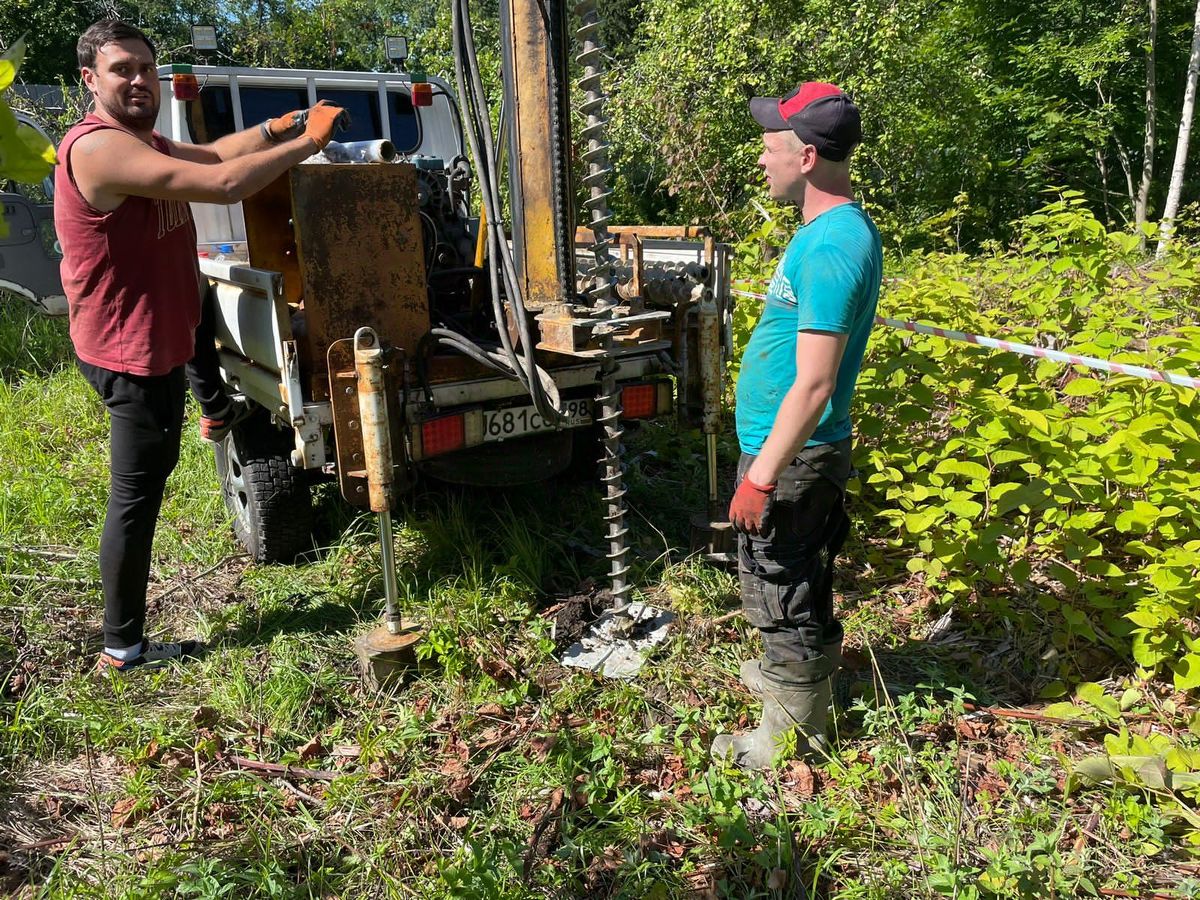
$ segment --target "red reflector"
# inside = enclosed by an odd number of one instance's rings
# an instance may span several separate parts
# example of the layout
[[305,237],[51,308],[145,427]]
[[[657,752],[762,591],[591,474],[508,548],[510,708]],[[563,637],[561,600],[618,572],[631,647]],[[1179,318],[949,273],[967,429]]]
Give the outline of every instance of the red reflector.
[[642,384],[623,387],[621,396],[622,410],[622,418],[637,418],[650,417],[656,414],[657,388],[655,384]]
[[460,449],[465,446],[465,419],[461,413],[425,421],[422,425],[422,456],[429,457]]
[[411,96],[412,102],[415,107],[421,107],[432,106],[433,101],[432,84],[425,82],[418,82],[411,85]]
[[200,91],[198,81],[194,74],[186,73],[174,73],[172,77],[172,91],[175,98],[182,101],[189,101],[197,99]]

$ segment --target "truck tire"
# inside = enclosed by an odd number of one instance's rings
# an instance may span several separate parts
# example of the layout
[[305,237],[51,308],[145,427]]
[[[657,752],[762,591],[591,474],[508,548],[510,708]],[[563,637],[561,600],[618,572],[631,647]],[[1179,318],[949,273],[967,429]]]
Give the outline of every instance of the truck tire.
[[233,529],[237,538],[257,564],[292,562],[299,554],[312,547],[313,514],[310,487],[304,472],[291,465],[288,435],[274,427],[265,412],[261,412],[236,427],[214,450],[217,471],[225,504],[233,518]]

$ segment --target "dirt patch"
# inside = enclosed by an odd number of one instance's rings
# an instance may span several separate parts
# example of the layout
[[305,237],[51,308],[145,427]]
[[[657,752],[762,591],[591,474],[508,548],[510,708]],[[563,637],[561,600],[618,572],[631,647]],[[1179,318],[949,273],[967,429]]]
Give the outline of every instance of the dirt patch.
[[553,636],[556,656],[581,639],[589,625],[596,620],[603,611],[612,605],[612,593],[606,588],[599,587],[591,582],[585,582],[575,594],[559,599],[546,609],[543,615],[551,619],[554,625]]

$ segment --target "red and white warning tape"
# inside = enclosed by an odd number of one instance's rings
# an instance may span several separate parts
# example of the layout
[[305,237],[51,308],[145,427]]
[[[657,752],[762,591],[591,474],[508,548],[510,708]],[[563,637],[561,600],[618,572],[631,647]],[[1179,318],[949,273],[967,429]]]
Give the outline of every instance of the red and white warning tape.
[[[1188,376],[1137,366],[1110,362],[1105,360],[1003,340],[907,321],[877,316],[875,320],[878,324],[911,332],[932,335],[948,339],[1064,363],[1196,389],[1200,389],[1200,379]],[[765,295],[732,289],[732,294],[763,300]]]

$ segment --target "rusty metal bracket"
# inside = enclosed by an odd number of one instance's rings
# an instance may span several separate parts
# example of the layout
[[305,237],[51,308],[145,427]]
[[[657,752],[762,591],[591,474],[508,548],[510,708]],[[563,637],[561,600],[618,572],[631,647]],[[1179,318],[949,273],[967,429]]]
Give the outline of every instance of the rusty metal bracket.
[[669,346],[669,342],[661,342],[661,326],[671,315],[670,311],[655,311],[608,318],[578,317],[562,312],[536,316],[541,339],[537,349],[584,358],[597,358],[606,352],[601,345],[602,338],[608,334],[614,337],[616,352],[638,349],[661,349],[658,345]]

